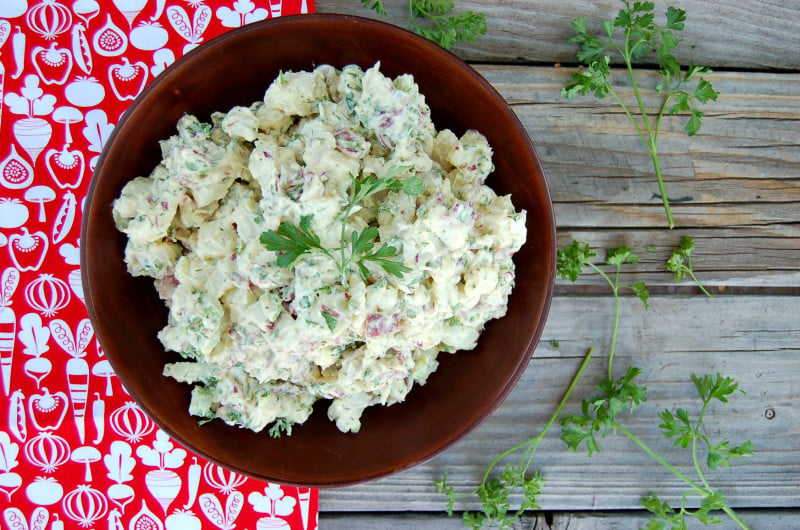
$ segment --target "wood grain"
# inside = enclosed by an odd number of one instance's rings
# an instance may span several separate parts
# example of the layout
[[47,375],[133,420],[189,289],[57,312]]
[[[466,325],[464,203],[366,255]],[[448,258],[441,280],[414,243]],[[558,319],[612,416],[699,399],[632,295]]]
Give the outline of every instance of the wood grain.
[[[412,528],[416,530],[451,530],[464,529],[458,512],[451,517],[438,513],[372,513],[344,514],[325,512],[320,518],[320,525],[327,530],[394,530],[400,528]],[[569,513],[555,512],[525,514],[516,528],[534,530],[538,529],[557,530],[606,530],[610,528],[617,530],[638,530],[644,527],[650,518],[647,512],[627,511],[617,512],[576,512]],[[782,511],[742,510],[740,514],[747,523],[753,528],[776,530],[795,530],[800,519],[800,511],[792,510]],[[712,527],[721,530],[738,527],[731,524],[723,524]]]
[[[643,311],[638,300],[623,299],[619,343],[615,365],[619,374],[630,364],[642,368],[641,382],[649,388],[649,400],[623,423],[685,472],[690,467],[690,455],[663,437],[657,427],[659,411],[681,407],[695,413],[697,402],[689,375],[721,372],[738,380],[747,394],[735,394],[728,405],[715,406],[707,420],[706,431],[712,439],[725,438],[737,444],[751,438],[757,449],[756,456],[710,476],[713,484],[723,490],[733,507],[794,508],[800,493],[800,446],[795,442],[800,433],[800,414],[795,405],[800,396],[800,346],[795,339],[800,331],[800,321],[784,318],[785,312],[797,307],[796,297],[741,296],[734,299],[670,296],[653,298],[650,311]],[[494,455],[537,433],[552,412],[587,349],[594,345],[598,349],[566,412],[576,411],[581,397],[594,395],[593,383],[604,373],[613,317],[613,303],[608,297],[556,297],[542,340],[526,373],[504,404],[485,424],[450,450],[430,462],[394,476],[373,483],[321,492],[322,511],[443,511],[445,498],[434,491],[431,483],[447,471],[454,486],[461,492],[473,487]],[[539,503],[546,510],[596,509],[638,509],[638,499],[652,490],[673,501],[683,492],[683,485],[622,436],[610,436],[601,441],[603,451],[591,457],[565,449],[556,426],[540,447],[535,461],[548,482]],[[558,338],[560,346],[557,350],[547,341]],[[458,508],[474,509],[475,503],[463,503]]]
[[[669,4],[687,10],[686,28],[680,34],[686,43],[677,50],[678,59],[686,63],[699,63],[714,67],[757,69],[800,69],[800,34],[797,30],[797,21],[800,17],[800,3],[781,0],[745,0],[734,2],[727,0],[693,2],[689,0],[659,1],[655,5],[660,17]],[[454,48],[457,54],[470,61],[500,63],[575,63],[576,46],[566,43],[572,35],[571,20],[584,14],[593,23],[588,26],[600,35],[600,20],[613,19],[621,6],[620,2],[609,0],[590,2],[567,0],[556,2],[543,2],[531,0],[506,0],[491,2],[476,0],[464,0],[455,2],[459,10],[472,10],[487,15],[488,35],[474,44]],[[383,1],[389,16],[382,17],[363,7],[358,1],[316,0],[317,12],[335,12],[371,17],[405,27],[408,19],[405,1]]]

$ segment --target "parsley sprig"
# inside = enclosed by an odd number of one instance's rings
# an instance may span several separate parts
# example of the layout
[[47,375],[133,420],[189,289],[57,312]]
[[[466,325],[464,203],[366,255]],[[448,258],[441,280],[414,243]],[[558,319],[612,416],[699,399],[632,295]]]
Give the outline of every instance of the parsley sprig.
[[[407,5],[409,16],[408,29],[434,42],[447,49],[459,42],[473,43],[487,32],[486,18],[484,14],[471,11],[453,13],[455,6],[452,0],[409,0]],[[371,9],[382,15],[387,14],[382,0],[361,0],[362,5]]]
[[[686,11],[669,6],[667,10],[665,25],[660,25],[655,21],[654,2],[624,1],[625,6],[613,21],[602,21],[602,27],[606,37],[598,37],[588,33],[586,16],[573,20],[572,27],[576,34],[568,42],[581,45],[576,57],[588,67],[572,75],[570,83],[561,91],[568,98],[591,93],[600,98],[610,95],[621,107],[632,123],[651,156],[669,227],[673,228],[675,224],[670,207],[659,160],[658,141],[663,117],[667,114],[690,113],[685,129],[689,136],[696,134],[702,125],[704,113],[699,107],[707,102],[716,100],[719,94],[703,76],[712,73],[711,69],[697,65],[681,66],[673,52],[681,40],[675,36],[675,32],[684,30]],[[649,53],[654,53],[659,66],[657,73],[660,79],[654,90],[662,99],[661,107],[652,115],[646,108],[639,83],[633,69],[633,63]],[[612,53],[622,57],[629,76],[639,114],[635,115],[631,108],[616,91],[610,79]],[[618,29],[622,32],[621,43],[615,38]]]
[[[615,302],[615,316],[611,343],[609,348],[607,376],[595,386],[600,393],[590,398],[582,400],[580,412],[562,418],[562,439],[570,449],[579,450],[583,445],[590,456],[601,450],[598,439],[614,433],[621,433],[666,469],[684,482],[687,486],[678,509],[674,509],[652,492],[640,501],[643,507],[656,516],[648,523],[647,529],[686,528],[687,518],[694,518],[706,524],[720,521],[714,512],[722,511],[743,529],[748,527],[727,503],[723,493],[711,486],[699,457],[701,441],[706,451],[705,467],[711,470],[730,466],[732,460],[740,460],[753,454],[753,444],[749,441],[734,447],[727,440],[714,444],[702,430],[703,422],[713,400],[727,404],[728,397],[738,390],[738,384],[732,379],[719,374],[700,376],[692,374],[691,379],[703,404],[693,423],[687,410],[679,408],[674,412],[666,409],[659,414],[660,428],[665,437],[674,440],[675,445],[685,448],[691,447],[692,462],[697,478],[693,479],[672,464],[621,423],[619,418],[622,413],[631,413],[647,400],[647,388],[635,380],[642,373],[638,367],[629,366],[621,377],[614,378],[613,362],[619,325],[619,291],[622,286],[619,280],[621,263],[638,263],[638,258],[625,247],[609,251],[605,262],[614,267],[615,273],[611,277],[589,261],[594,254],[586,243],[576,241],[558,252],[559,276],[575,281],[586,266],[598,271],[611,287]],[[647,308],[647,288],[637,282],[638,287],[633,289]],[[699,508],[693,510],[686,507],[691,497],[699,498]]]
[[354,264],[365,281],[371,273],[365,263],[372,263],[380,267],[388,274],[400,277],[411,269],[394,259],[398,253],[398,248],[384,243],[376,249],[375,241],[379,232],[377,227],[368,226],[360,232],[353,230],[348,237],[347,228],[348,220],[356,207],[368,197],[384,191],[401,191],[411,196],[421,195],[425,188],[424,183],[417,177],[399,178],[397,174],[409,168],[403,166],[392,166],[384,177],[380,178],[373,174],[361,177],[351,176],[352,182],[349,199],[338,219],[341,223],[340,236],[340,246],[335,249],[328,249],[323,246],[319,237],[311,227],[312,215],[301,216],[298,225],[283,221],[276,230],[270,230],[262,233],[260,239],[267,249],[278,253],[276,263],[281,267],[292,267],[301,257],[317,253],[327,257],[335,263],[344,285],[347,271]]
[[689,236],[684,236],[681,240],[678,248],[676,248],[666,262],[666,269],[674,274],[674,281],[679,282],[687,276],[691,278],[704,294],[710,298],[712,296],[708,290],[703,286],[694,273],[691,258],[691,254],[695,247],[694,239]]
[[[456,500],[477,496],[481,505],[481,512],[463,512],[462,519],[463,525],[475,529],[490,526],[502,528],[511,528],[527,510],[540,509],[537,501],[546,481],[540,471],[529,472],[538,448],[543,439],[558,420],[563,410],[589,363],[595,350],[589,349],[553,414],[539,433],[531,438],[502,452],[489,463],[478,488],[465,493],[457,493],[454,488],[448,481],[448,474],[444,473],[442,478],[434,483],[437,492],[445,495],[448,499],[447,514],[452,515]],[[507,463],[498,477],[493,476],[494,469],[515,454],[519,455],[515,464]],[[510,497],[515,494],[522,494],[522,500],[518,509],[510,514],[511,506]]]

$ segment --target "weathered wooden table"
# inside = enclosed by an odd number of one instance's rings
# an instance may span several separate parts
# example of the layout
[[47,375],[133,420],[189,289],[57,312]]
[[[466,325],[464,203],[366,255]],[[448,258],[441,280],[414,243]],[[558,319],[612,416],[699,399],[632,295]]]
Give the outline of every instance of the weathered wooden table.
[[[625,244],[643,258],[629,278],[645,280],[652,294],[650,311],[644,312],[635,296],[622,299],[622,323],[615,365],[620,371],[630,363],[642,368],[650,400],[624,422],[646,442],[673,461],[690,464],[685,450],[675,447],[659,432],[657,413],[667,408],[696,406],[690,375],[721,372],[738,380],[747,393],[735,395],[727,406],[715,407],[707,420],[707,433],[736,442],[751,439],[758,450],[753,457],[713,474],[711,479],[751,528],[800,528],[800,162],[800,4],[797,0],[677,1],[670,4],[688,11],[684,42],[677,51],[680,62],[706,64],[716,71],[709,79],[722,96],[708,107],[702,131],[690,140],[682,130],[685,117],[667,117],[661,139],[662,164],[677,226],[668,230],[649,157],[629,121],[610,98],[579,97],[568,101],[558,93],[575,69],[575,46],[567,44],[572,19],[583,14],[596,21],[613,18],[621,4],[615,1],[583,2],[572,0],[457,0],[457,8],[485,12],[490,33],[476,44],[456,48],[457,54],[470,62],[501,92],[524,123],[543,161],[554,200],[561,244],[580,238],[599,251]],[[586,274],[575,284],[559,281],[545,332],[525,375],[502,407],[475,432],[437,458],[405,472],[367,484],[321,491],[322,528],[459,528],[461,518],[445,516],[445,496],[436,493],[431,483],[447,471],[453,485],[462,492],[475,487],[493,456],[537,433],[553,410],[587,349],[594,345],[598,350],[570,405],[573,412],[603,374],[613,321],[613,298],[598,275]],[[653,490],[669,501],[679,500],[684,485],[624,437],[611,435],[593,457],[567,450],[555,427],[541,445],[534,464],[547,480],[538,511],[523,519],[526,528],[638,528],[647,522],[638,500]],[[683,235],[691,235],[697,243],[693,261],[697,274],[715,296],[707,299],[689,281],[675,284],[664,263]],[[386,1],[389,17],[373,16],[355,0],[318,0],[316,10],[372,16],[405,26],[404,1]],[[668,3],[658,0],[655,11],[662,14]],[[463,503],[456,510],[475,509],[476,503]],[[629,95],[629,86],[621,82],[618,90]],[[641,74],[654,77],[643,64]]]

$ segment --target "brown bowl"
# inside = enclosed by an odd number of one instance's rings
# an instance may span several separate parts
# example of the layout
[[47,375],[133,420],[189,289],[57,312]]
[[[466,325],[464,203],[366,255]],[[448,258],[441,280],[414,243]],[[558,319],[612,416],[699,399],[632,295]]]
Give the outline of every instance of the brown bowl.
[[[252,24],[217,37],[181,58],[146,88],[119,122],[100,157],[87,196],[82,227],[81,264],[86,303],[98,339],[119,378],[136,401],[167,434],[198,455],[244,475],[285,484],[321,487],[346,485],[380,477],[420,463],[443,451],[486,419],[506,397],[526,367],[541,334],[552,297],[556,242],[552,205],[541,164],[524,129],[508,105],[486,80],[454,55],[412,33],[390,25],[358,17],[334,15],[302,15]],[[473,127],[485,135],[494,149],[496,170],[487,182],[500,194],[511,194],[516,208],[528,211],[528,241],[516,255],[517,279],[506,317],[490,322],[474,351],[440,355],[440,366],[423,387],[414,387],[405,402],[388,407],[371,407],[365,412],[360,433],[342,434],[326,416],[323,403],[318,405],[308,422],[279,439],[213,421],[202,426],[188,412],[191,387],[161,375],[164,364],[180,359],[175,352],[166,352],[155,335],[167,322],[167,313],[149,278],[132,278],[122,259],[127,238],[114,227],[110,206],[128,180],[147,174],[161,161],[159,141],[172,135],[179,117],[188,112],[207,120],[211,113],[259,100],[280,70],[307,70],[326,63],[340,68],[353,62],[366,69],[379,60],[385,76],[412,73],[431,108],[436,129],[450,128],[458,135]]]

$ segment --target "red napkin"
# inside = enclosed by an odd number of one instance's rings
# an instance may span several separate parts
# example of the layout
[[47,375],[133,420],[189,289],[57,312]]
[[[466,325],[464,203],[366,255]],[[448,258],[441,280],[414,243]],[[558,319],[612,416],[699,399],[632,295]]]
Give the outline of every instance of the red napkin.
[[122,113],[149,82],[181,55],[227,30],[270,17],[314,11],[314,0],[0,0],[0,357],[2,368],[0,399],[0,513],[6,528],[18,530],[77,528],[107,528],[111,530],[240,529],[317,529],[318,490],[266,483],[241,476],[195,456],[168,438],[134,403],[112,371],[96,339],[84,306],[78,258],[82,203],[99,153]]

